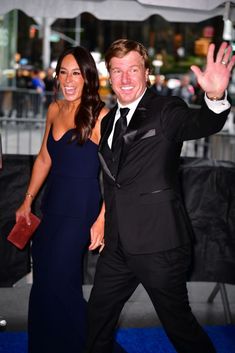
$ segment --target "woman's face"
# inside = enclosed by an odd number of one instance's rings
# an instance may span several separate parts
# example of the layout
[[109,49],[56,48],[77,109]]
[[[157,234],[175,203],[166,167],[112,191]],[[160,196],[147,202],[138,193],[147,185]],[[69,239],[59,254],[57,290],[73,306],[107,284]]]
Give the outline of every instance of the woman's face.
[[59,72],[58,78],[63,95],[66,100],[71,102],[78,101],[79,104],[80,102],[82,93],[84,85],[84,80],[77,62],[72,54],[68,54],[63,58]]

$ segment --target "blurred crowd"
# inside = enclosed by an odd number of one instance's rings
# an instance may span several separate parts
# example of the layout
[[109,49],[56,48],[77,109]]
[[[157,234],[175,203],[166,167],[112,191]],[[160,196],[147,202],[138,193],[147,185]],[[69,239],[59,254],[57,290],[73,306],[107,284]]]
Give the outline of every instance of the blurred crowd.
[[[0,116],[16,117],[18,118],[31,116],[35,118],[39,117],[45,117],[47,109],[54,96],[54,70],[49,67],[46,71],[35,69],[29,69],[21,68],[16,70],[15,83],[15,88],[0,90]],[[193,76],[188,73],[177,75],[173,75],[165,76],[161,74],[156,74],[155,76],[151,76],[151,89],[161,96],[167,96],[171,95],[181,97],[188,105],[200,105],[203,97],[203,94],[199,87],[193,82]],[[101,77],[100,82],[100,93],[108,108],[112,108],[116,101],[115,95],[110,87],[108,78]]]
[[[30,122],[35,119],[35,128],[39,127],[41,123],[39,119],[45,119],[47,110],[49,105],[54,98],[54,69],[49,67],[46,71],[33,68],[18,68],[16,72],[14,85],[7,88],[0,88],[0,117],[10,118],[10,122],[14,122],[15,117],[19,123],[27,121]],[[204,95],[200,87],[195,84],[193,75],[189,73],[179,74],[174,74],[164,75],[159,73],[150,77],[151,88],[158,96],[178,96],[184,100],[188,105],[200,106]],[[100,79],[100,96],[110,110],[116,103],[116,97],[110,85],[108,78],[102,76]],[[197,155],[199,150],[203,148],[202,157],[208,157],[210,141],[209,136],[201,141],[194,141],[193,146],[194,154]],[[234,108],[232,110],[222,131],[232,134],[235,134],[235,119]]]
[[54,70],[51,68],[45,71],[36,69],[29,69],[21,68],[16,70],[15,81],[14,87],[5,88],[0,91],[0,116],[16,117],[18,118],[31,116],[36,117],[41,117],[46,110],[53,98],[54,82]]
[[171,77],[167,78],[165,75],[157,74],[154,79],[151,89],[157,94],[161,96],[178,96],[184,100],[187,104],[191,104],[200,105],[203,94],[199,86],[195,85],[192,80],[190,74],[184,74],[178,77]]

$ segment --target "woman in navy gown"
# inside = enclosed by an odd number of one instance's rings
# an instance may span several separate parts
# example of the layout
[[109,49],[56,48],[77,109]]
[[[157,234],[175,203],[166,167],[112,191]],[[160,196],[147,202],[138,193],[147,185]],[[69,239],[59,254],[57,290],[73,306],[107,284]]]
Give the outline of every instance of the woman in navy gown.
[[51,103],[48,110],[45,132],[41,148],[35,162],[25,198],[22,204],[16,213],[16,221],[22,216],[29,222],[32,201],[47,178],[47,184],[42,203],[42,221],[33,238],[32,247],[33,271],[33,283],[30,295],[28,323],[29,353],[82,353],[86,326],[86,307],[82,291],[82,267],[83,255],[88,246],[91,251],[101,245],[103,238],[104,216],[104,207],[101,203],[99,176],[98,146],[100,135],[100,121],[107,112],[98,94],[99,81],[95,64],[91,55],[85,48],[77,47],[65,50],[58,61],[56,71],[56,84],[63,94],[63,99]]

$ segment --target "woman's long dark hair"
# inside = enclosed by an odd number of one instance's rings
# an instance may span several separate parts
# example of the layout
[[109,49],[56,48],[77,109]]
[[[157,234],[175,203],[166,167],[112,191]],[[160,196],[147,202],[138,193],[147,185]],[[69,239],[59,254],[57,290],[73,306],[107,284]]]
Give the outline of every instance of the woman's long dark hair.
[[[92,56],[86,48],[80,46],[74,47],[66,48],[60,56],[57,63],[56,70],[56,77],[58,78],[62,62],[65,56],[72,54],[80,68],[81,74],[84,80],[84,85],[82,93],[81,100],[80,104],[76,112],[74,120],[76,129],[76,138],[79,144],[83,144],[90,137],[100,112],[104,105],[104,102],[101,101],[98,90],[99,90],[99,79],[97,70],[95,62]],[[57,94],[58,92],[58,86],[57,88]]]

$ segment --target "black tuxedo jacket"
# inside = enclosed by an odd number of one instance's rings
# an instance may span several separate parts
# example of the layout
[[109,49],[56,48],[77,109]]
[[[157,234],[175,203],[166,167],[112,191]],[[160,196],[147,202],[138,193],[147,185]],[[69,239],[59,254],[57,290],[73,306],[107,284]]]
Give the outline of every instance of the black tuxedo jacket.
[[105,221],[105,242],[107,247],[116,248],[119,236],[122,244],[126,251],[132,254],[139,254],[150,253],[167,250],[190,242],[192,231],[178,189],[178,168],[180,160],[180,155],[183,141],[201,138],[217,132],[222,129],[227,117],[229,110],[219,114],[212,113],[203,102],[201,109],[189,109],[183,100],[177,97],[159,97],[148,88],[131,119],[124,137],[122,153],[118,163],[113,158],[112,153],[108,145],[107,140],[112,129],[115,114],[117,107],[113,108],[102,121],[99,154],[103,170],[104,198],[106,206]]

